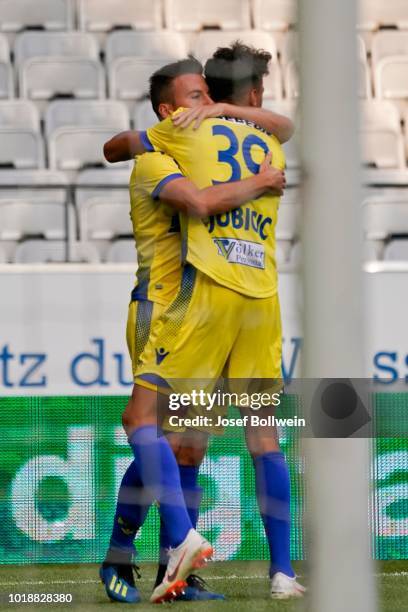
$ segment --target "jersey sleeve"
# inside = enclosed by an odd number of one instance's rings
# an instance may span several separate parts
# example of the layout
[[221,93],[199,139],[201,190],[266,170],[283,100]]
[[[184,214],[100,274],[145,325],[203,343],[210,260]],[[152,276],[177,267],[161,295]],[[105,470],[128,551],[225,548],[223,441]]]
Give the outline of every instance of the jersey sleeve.
[[142,156],[137,160],[137,180],[138,188],[143,188],[152,198],[156,199],[160,197],[160,194],[164,186],[171,181],[180,178],[185,178],[176,162],[170,156],[160,153],[150,153]]

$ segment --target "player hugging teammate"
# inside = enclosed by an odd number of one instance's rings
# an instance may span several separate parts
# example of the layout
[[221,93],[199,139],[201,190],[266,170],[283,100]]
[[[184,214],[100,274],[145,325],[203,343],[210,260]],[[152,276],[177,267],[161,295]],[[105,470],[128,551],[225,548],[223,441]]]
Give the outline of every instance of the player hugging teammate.
[[[196,530],[201,494],[197,476],[211,433],[223,434],[221,429],[171,427],[166,417],[158,429],[158,407],[171,391],[190,394],[201,380],[202,389],[212,392],[215,382],[223,376],[232,392],[252,391],[270,391],[281,387],[281,327],[275,255],[275,230],[280,196],[285,188],[283,143],[292,136],[293,124],[286,118],[262,109],[263,82],[271,56],[237,42],[229,48],[220,48],[206,64],[204,80],[200,63],[191,58],[163,67],[151,77],[151,103],[161,122],[145,132],[124,132],[105,144],[105,157],[112,163],[137,156],[130,183],[131,211],[139,265],[128,316],[127,334],[135,385],[122,419],[134,457],[120,485],[110,545],[100,573],[110,599],[132,603],[141,600],[133,578],[134,540],[153,502],[157,502],[161,520],[159,569],[151,602],[224,598],[207,590],[203,581],[192,572],[213,556],[212,546]],[[270,551],[271,597],[281,598],[300,597],[305,589],[297,582],[290,562],[290,485],[287,464],[280,449],[276,428],[246,428],[246,442],[255,467],[256,493]],[[244,417],[250,413],[249,407],[238,407]],[[273,405],[262,409],[266,416],[273,413]],[[191,406],[189,413],[193,417],[200,408]]]

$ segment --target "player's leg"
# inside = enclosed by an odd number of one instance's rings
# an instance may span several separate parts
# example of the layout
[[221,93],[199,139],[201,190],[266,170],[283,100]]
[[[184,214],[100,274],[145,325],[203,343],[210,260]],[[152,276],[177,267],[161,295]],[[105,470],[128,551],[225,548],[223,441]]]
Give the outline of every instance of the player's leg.
[[[302,596],[304,589],[296,581],[290,558],[290,482],[288,466],[285,457],[280,448],[276,427],[252,426],[250,417],[245,432],[248,449],[252,457],[255,473],[256,495],[264,527],[270,553],[271,596],[281,598]],[[268,391],[272,393],[281,387],[281,323],[278,296],[268,299],[245,301],[242,329],[233,348],[229,362],[229,375],[233,378],[249,379],[258,386],[260,391]],[[274,414],[275,407],[261,407],[257,414],[263,417]],[[242,416],[250,416],[255,413],[248,408],[241,408]]]
[[[173,452],[168,442],[157,428],[157,392],[135,385],[122,419],[134,456],[134,460],[127,472],[119,492],[118,506],[109,551],[101,570],[101,575],[109,597],[123,601],[137,601],[138,595],[133,586],[123,575],[124,561],[127,555],[127,566],[130,566],[129,547],[133,547],[133,540],[137,530],[143,521],[149,507],[154,500],[159,501],[159,511],[167,532],[173,552],[169,564],[169,580],[158,595],[158,599],[165,600],[179,593],[184,585],[184,579],[194,565],[200,562],[203,557],[212,554],[212,550],[208,543],[193,530],[185,505],[178,468]],[[126,503],[129,499],[129,484],[132,489],[131,504]],[[123,524],[123,512],[127,518],[125,528]],[[182,557],[178,564],[178,556]]]
[[[191,393],[195,390],[212,390],[213,386],[220,376],[236,334],[235,310],[223,294],[227,294],[234,299],[235,293],[214,283],[213,281],[190,266],[185,266],[180,294],[168,309],[162,315],[160,330],[153,342],[148,344],[141,357],[136,379],[142,383],[162,387],[166,385],[171,386],[173,393]],[[183,476],[196,482],[198,470],[192,470],[190,465],[188,470],[182,470]],[[198,408],[202,416],[207,414],[204,406]],[[222,338],[218,332],[223,329]]]
[[[188,513],[193,527],[197,528],[199,512],[203,491],[198,482],[199,470],[207,449],[209,434],[198,430],[189,429],[183,432],[167,432],[166,435],[171,445],[179,467],[181,485]],[[191,574],[186,578],[187,586],[182,594],[176,599],[186,601],[224,599],[223,595],[207,590],[204,580],[195,574]],[[166,571],[168,560],[168,549],[170,545],[169,538],[162,520],[160,526],[160,560],[155,585],[159,585],[162,581]]]

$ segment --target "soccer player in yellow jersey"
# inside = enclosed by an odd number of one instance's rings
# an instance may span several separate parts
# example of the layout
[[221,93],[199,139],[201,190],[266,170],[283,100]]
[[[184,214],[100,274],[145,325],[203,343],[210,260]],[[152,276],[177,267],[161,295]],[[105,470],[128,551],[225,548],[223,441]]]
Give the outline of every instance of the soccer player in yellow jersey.
[[[281,330],[274,255],[274,234],[278,199],[269,197],[269,208],[264,198],[252,201],[233,214],[220,216],[199,223],[182,215],[184,268],[180,292],[151,332],[151,338],[140,357],[136,383],[139,410],[143,403],[142,386],[160,388],[169,383],[176,391],[192,390],[188,378],[216,379],[223,373],[232,385],[240,379],[255,379],[269,381],[280,377],[281,355]],[[255,174],[267,152],[272,150],[275,162],[285,163],[278,141],[252,125],[234,122],[227,118],[208,119],[195,131],[191,126],[184,131],[171,124],[178,119],[166,120],[132,143],[136,151],[161,149],[170,153],[188,176],[193,177],[199,188]],[[276,432],[247,427],[246,436],[248,447],[253,457],[256,477],[256,491],[270,550],[271,597],[282,598],[302,596],[304,589],[296,581],[290,562],[289,476],[284,457],[280,451]],[[210,90],[215,99],[258,108],[262,102],[262,78],[266,73],[270,55],[237,43],[230,48],[219,49],[206,66],[206,75]],[[129,426],[136,427],[140,418],[131,404],[124,417]],[[200,251],[194,248],[194,241],[200,241]],[[241,407],[244,417],[251,411]]]
[[[131,212],[139,258],[138,278],[129,310],[127,337],[133,366],[136,371],[139,357],[158,318],[165,308],[175,297],[179,288],[181,273],[180,240],[177,210],[183,211],[194,217],[206,216],[226,211],[262,194],[267,189],[275,188],[279,194],[284,184],[284,174],[270,167],[269,160],[263,164],[262,172],[243,181],[199,189],[181,174],[180,169],[173,159],[161,153],[152,153],[141,156],[137,161],[130,182]],[[138,601],[138,595],[129,565],[129,555],[136,530],[143,520],[149,505],[148,500],[140,505],[140,500],[143,483],[136,473],[137,467],[134,461],[127,471],[121,485],[110,548],[100,573],[110,598],[122,601]],[[158,116],[165,116],[180,105],[186,106],[209,100],[205,83],[201,76],[202,66],[194,60],[187,60],[166,67],[152,76],[152,101]],[[197,513],[200,490],[196,483],[199,463],[202,458],[202,449],[197,463],[197,456],[191,456],[192,449],[176,448],[184,496],[197,498],[187,504],[189,514]],[[214,599],[221,597],[205,590],[197,579],[192,577],[187,590],[190,599]],[[173,90],[175,101],[170,104],[165,101],[169,99],[169,89]],[[173,584],[171,588],[178,593],[178,585]],[[162,582],[162,574],[157,584]],[[160,591],[159,600],[164,595]]]

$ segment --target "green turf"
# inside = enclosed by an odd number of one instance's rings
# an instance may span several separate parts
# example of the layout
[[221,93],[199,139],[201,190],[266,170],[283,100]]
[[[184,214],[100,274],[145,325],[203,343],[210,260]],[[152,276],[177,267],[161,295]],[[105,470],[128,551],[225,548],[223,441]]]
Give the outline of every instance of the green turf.
[[[71,610],[76,607],[86,610],[114,610],[118,612],[131,609],[130,605],[112,604],[107,600],[103,587],[97,580],[97,565],[43,565],[41,566],[0,566],[0,609],[5,610],[21,608],[25,610]],[[220,610],[224,612],[244,612],[251,608],[256,612],[271,611],[291,612],[300,609],[294,602],[271,601],[268,596],[269,592],[269,585],[267,577],[267,564],[263,562],[242,562],[212,563],[202,575],[208,579],[208,583],[211,588],[225,594],[228,600],[224,602],[212,602],[167,604],[159,610],[168,608],[187,610],[199,609],[211,611]],[[408,608],[408,562],[380,562],[376,566],[376,579],[379,589],[381,612],[406,612]],[[71,593],[73,597],[73,604],[31,604],[9,605],[8,603],[8,593]],[[144,602],[137,605],[138,612],[155,609],[147,601],[151,590],[155,566],[151,564],[142,564],[142,580],[138,583]],[[302,575],[306,573],[306,564],[298,563],[295,570]],[[304,576],[300,581],[307,585],[307,580]]]

